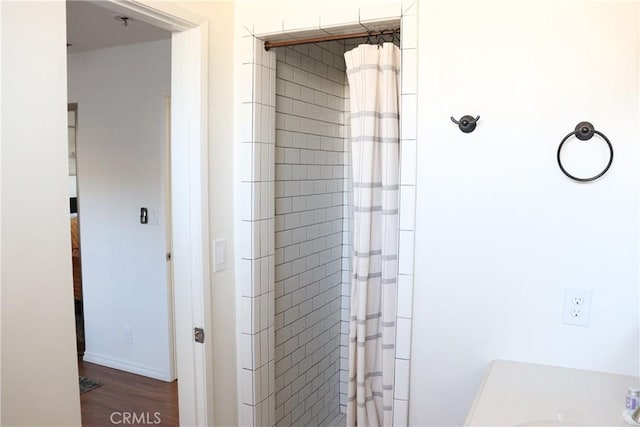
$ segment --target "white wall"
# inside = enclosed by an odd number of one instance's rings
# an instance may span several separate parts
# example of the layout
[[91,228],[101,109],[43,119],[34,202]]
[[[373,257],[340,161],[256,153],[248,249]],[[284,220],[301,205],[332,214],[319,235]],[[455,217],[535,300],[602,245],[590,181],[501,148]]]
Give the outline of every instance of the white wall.
[[77,375],[68,206],[68,177],[66,109],[65,16],[64,2],[0,2],[1,27],[2,147],[1,178],[2,222],[1,263],[2,267],[1,332],[2,345],[1,386],[2,426],[61,426],[80,425],[80,407]]
[[[173,380],[170,355],[173,350],[169,335],[171,321],[166,259],[166,143],[165,97],[170,94],[170,40],[160,41],[91,51],[69,55],[69,102],[78,102],[77,162],[86,344],[85,360],[165,380]],[[139,224],[140,207],[157,210],[157,224]],[[133,342],[129,344],[123,341],[125,326],[133,329]]]
[[[410,425],[461,425],[490,359],[505,359],[601,371],[638,375],[638,2],[464,2],[430,1],[419,3],[419,111],[416,252],[416,266],[410,412]],[[613,166],[601,180],[588,184],[573,183],[560,172],[555,159],[558,143],[581,120],[588,120],[609,137],[616,151]],[[593,302],[589,328],[561,324],[564,287],[593,288]],[[481,115],[479,125],[472,134],[463,134],[447,118],[465,114]],[[579,144],[571,156],[581,156]],[[594,139],[585,144],[605,144]]]

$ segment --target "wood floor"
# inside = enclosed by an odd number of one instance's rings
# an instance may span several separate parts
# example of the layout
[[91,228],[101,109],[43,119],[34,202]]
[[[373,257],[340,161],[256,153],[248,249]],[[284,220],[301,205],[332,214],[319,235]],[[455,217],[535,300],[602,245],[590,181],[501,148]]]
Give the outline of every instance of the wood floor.
[[82,426],[87,427],[99,427],[117,425],[145,425],[168,426],[174,427],[179,425],[177,389],[177,381],[169,383],[93,364],[79,360],[78,363],[80,375],[103,384],[100,388],[81,394]]

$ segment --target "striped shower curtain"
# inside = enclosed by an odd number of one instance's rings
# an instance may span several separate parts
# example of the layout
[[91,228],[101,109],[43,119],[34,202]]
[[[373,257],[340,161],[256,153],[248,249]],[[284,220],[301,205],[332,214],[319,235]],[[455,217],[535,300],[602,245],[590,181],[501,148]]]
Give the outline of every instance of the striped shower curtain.
[[349,373],[347,419],[347,426],[392,426],[397,292],[399,175],[399,95],[400,49],[391,43],[381,45],[361,45],[345,54],[347,73],[350,89],[351,119],[350,123],[353,171],[354,250],[349,331]]

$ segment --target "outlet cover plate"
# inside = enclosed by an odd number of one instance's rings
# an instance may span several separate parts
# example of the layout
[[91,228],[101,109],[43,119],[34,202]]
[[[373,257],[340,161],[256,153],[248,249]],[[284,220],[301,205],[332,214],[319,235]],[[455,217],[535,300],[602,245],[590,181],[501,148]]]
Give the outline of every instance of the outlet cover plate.
[[590,322],[592,295],[592,289],[565,288],[565,292],[563,310],[563,324],[588,327]]

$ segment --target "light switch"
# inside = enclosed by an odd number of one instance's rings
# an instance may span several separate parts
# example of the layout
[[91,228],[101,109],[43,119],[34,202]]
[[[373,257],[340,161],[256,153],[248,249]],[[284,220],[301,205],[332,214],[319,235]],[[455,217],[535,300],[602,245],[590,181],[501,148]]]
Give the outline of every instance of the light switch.
[[214,262],[213,271],[216,272],[222,271],[226,269],[226,239],[218,239],[213,241],[213,248]]

